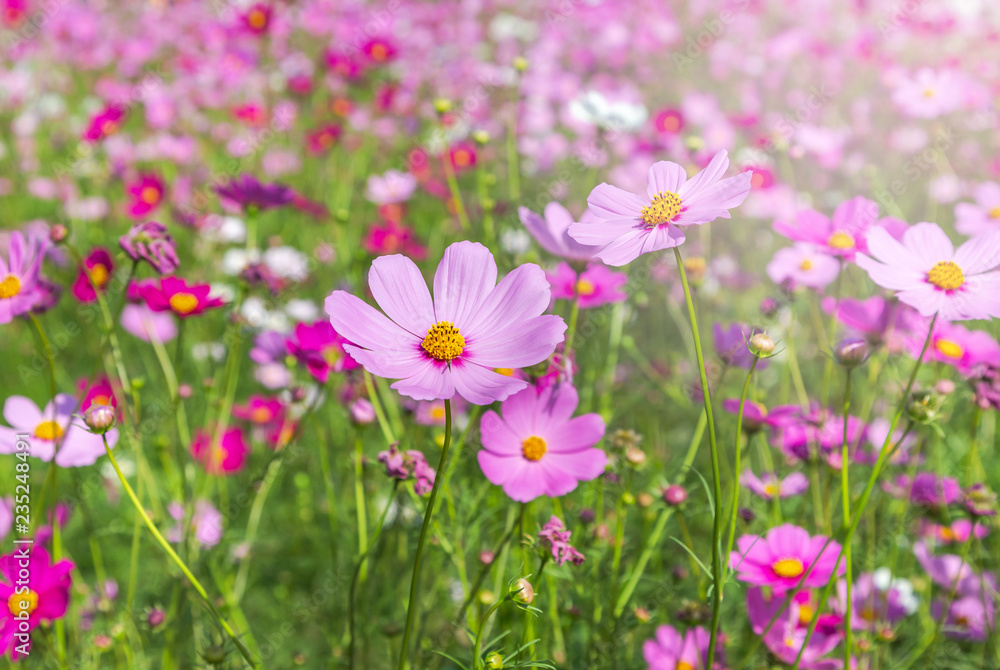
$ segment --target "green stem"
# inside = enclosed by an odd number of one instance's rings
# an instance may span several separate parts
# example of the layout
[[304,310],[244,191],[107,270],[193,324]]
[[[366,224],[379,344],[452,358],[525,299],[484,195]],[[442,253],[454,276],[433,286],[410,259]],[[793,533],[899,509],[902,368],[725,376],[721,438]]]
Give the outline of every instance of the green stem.
[[708,657],[710,664],[715,656],[721,612],[723,581],[720,547],[722,528],[722,492],[719,465],[719,457],[716,439],[712,405],[695,310],[679,247],[674,247],[674,253],[684,292],[694,343],[708,429],[708,437],[712,464],[714,509],[713,519],[712,548],[713,589],[712,598],[712,623],[708,653]]
[[446,155],[443,160],[443,164],[447,182],[452,199],[455,205],[456,210],[461,226],[463,232],[467,233],[471,230],[471,225],[467,214],[461,192],[459,188],[452,163],[450,157]]
[[[849,457],[848,450],[849,445],[848,439],[851,386],[851,368],[847,368],[845,380],[843,434],[841,453],[841,486],[843,517],[842,527],[845,537],[850,526]],[[852,628],[851,624],[852,604],[852,577],[851,546],[847,542],[844,547],[845,565],[845,582],[846,586],[845,603],[845,613],[844,668],[849,668],[852,651]]]
[[[414,562],[409,593],[406,622],[403,635],[398,666],[399,670],[406,670],[409,642],[417,610],[419,606],[418,596],[419,590],[419,577],[423,551],[428,529],[433,515],[435,504],[443,477],[436,476],[424,516]],[[447,457],[451,442],[452,424],[452,410],[450,400],[445,399],[445,437],[439,462],[436,472],[442,473],[447,462]]]
[[[359,434],[355,440],[354,483],[356,510],[358,529],[358,555],[363,556],[367,554],[368,545],[367,524],[366,503],[364,493],[363,470],[363,443]],[[362,561],[360,573],[360,580],[363,585],[367,579],[367,572]]]
[[760,359],[759,355],[755,356],[747,375],[742,391],[737,418],[737,424],[735,434],[735,454],[732,508],[730,516],[730,525],[725,556],[729,556],[733,549],[738,514],[740,490],[741,444],[743,416],[745,404],[753,374]]
[[475,670],[485,667],[481,654],[482,637],[490,618],[501,605],[508,600],[509,595],[494,604],[487,612],[480,627],[476,637],[474,649],[474,666]]
[[155,526],[145,511],[134,491],[121,471],[116,459],[107,441],[106,435],[102,435],[106,453],[115,470],[122,485],[138,513],[148,529],[163,549],[185,576],[202,598],[209,610],[232,641],[248,664],[252,668],[257,666],[250,656],[249,651],[217,610],[205,589]]

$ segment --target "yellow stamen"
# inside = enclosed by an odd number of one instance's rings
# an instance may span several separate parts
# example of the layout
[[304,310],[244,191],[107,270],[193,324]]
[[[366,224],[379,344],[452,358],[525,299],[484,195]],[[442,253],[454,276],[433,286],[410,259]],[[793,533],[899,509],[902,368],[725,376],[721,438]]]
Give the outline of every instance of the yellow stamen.
[[43,440],[52,441],[62,437],[64,432],[61,426],[56,421],[44,421],[36,426],[34,433],[36,437]]
[[187,315],[196,309],[198,305],[198,298],[192,294],[180,292],[175,294],[170,297],[169,302],[170,307],[176,312],[183,315]]
[[799,609],[799,623],[802,625],[808,625],[813,619],[815,615],[814,609],[808,605],[801,605]]
[[777,576],[789,579],[799,577],[804,571],[803,563],[798,558],[785,558],[777,561],[772,565],[772,569]]
[[651,205],[644,207],[641,211],[641,218],[644,224],[650,228],[670,222],[681,212],[682,206],[681,198],[676,193],[669,191],[665,191],[657,194],[652,200]]
[[849,233],[842,231],[835,231],[829,238],[827,242],[830,247],[837,249],[847,249],[854,248],[856,244],[854,237]]
[[248,22],[251,28],[255,30],[262,30],[267,24],[267,15],[262,11],[258,9],[253,9],[248,16]]
[[157,187],[151,186],[145,186],[140,193],[140,198],[142,202],[148,205],[155,205],[160,201],[161,195],[161,191]]
[[993,207],[989,212],[989,217],[993,219],[1000,219],[1000,207]]
[[944,339],[940,339],[934,344],[937,351],[943,355],[950,358],[959,359],[964,355],[964,349],[958,344],[953,341]]
[[441,321],[429,329],[427,335],[421,343],[422,348],[433,358],[440,361],[449,361],[461,355],[465,345],[465,339],[452,322]]
[[93,285],[99,288],[104,286],[108,282],[109,274],[108,268],[104,265],[99,263],[90,268],[90,278]]
[[800,269],[804,271],[808,271],[812,269],[813,265],[812,261],[809,259],[804,259],[800,264]]
[[111,400],[108,396],[104,395],[98,395],[91,399],[91,406],[111,406]]
[[579,296],[589,296],[593,295],[596,289],[595,285],[591,282],[585,279],[580,279],[576,284],[576,291]]
[[952,261],[942,261],[935,264],[931,270],[927,273],[927,281],[937,287],[947,291],[956,290],[962,286],[965,282],[964,275],[960,267]]
[[435,420],[441,420],[445,418],[446,412],[443,406],[437,405],[431,408],[430,413],[431,418]]
[[547,446],[545,440],[536,436],[530,436],[522,442],[522,453],[526,460],[533,461],[538,461],[543,457],[547,450]]
[[252,422],[257,423],[268,423],[273,417],[272,411],[268,408],[264,407],[257,407],[251,411],[250,417]]
[[8,600],[8,609],[11,615],[15,617],[22,616],[25,612],[29,615],[34,612],[38,605],[38,594],[30,589],[25,594],[12,593]]
[[21,282],[17,277],[9,273],[0,283],[0,299],[8,299],[17,296],[21,290]]
[[370,55],[372,59],[378,61],[382,61],[386,59],[388,55],[388,50],[384,45],[376,43],[371,46],[370,51]]
[[764,491],[768,496],[773,497],[778,493],[777,486],[773,483],[769,483],[764,486]]

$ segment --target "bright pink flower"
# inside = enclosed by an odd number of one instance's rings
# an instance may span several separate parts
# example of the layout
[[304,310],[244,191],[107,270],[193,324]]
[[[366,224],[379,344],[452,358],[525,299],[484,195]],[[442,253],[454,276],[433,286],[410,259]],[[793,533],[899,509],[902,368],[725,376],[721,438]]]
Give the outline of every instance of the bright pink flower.
[[830,284],[840,272],[840,263],[834,258],[820,251],[818,247],[805,243],[797,243],[793,246],[779,249],[767,266],[767,273],[771,280],[792,290],[802,286],[819,290]]
[[538,534],[537,541],[542,548],[548,548],[551,552],[555,565],[560,566],[568,561],[576,565],[580,565],[585,561],[585,557],[576,549],[570,545],[571,532],[567,530],[562,520],[553,515]]
[[482,448],[477,457],[484,474],[493,484],[502,485],[505,493],[515,501],[528,502],[542,495],[556,497],[564,495],[575,489],[579,481],[591,481],[602,474],[608,461],[604,451],[594,446],[604,437],[605,421],[597,414],[593,413],[571,418],[578,405],[578,394],[571,385],[564,383],[539,390],[531,386],[508,398],[502,405],[502,418],[493,411],[486,412],[481,422]]
[[810,209],[798,211],[794,225],[781,221],[775,221],[773,225],[774,230],[794,241],[811,243],[827,254],[849,261],[853,261],[857,252],[867,252],[866,240],[867,232],[878,221],[878,205],[870,200],[859,196],[841,203],[834,212],[832,219],[816,211]]
[[232,410],[233,416],[257,425],[264,425],[283,420],[285,412],[285,405],[279,398],[256,395],[251,395],[245,405],[235,405]]
[[[804,587],[824,587],[832,575],[841,547],[836,541],[831,540],[824,550],[828,538],[821,536],[812,536],[804,529],[788,523],[768,530],[766,536],[744,535],[737,540],[738,551],[731,552],[730,567],[737,572],[737,578],[747,583],[771,588],[773,592],[780,595],[797,586],[803,575],[812,567],[812,571],[804,583]],[[846,568],[842,561],[837,574],[843,574]]]
[[676,134],[682,131],[684,127],[684,119],[683,115],[679,110],[671,109],[665,109],[654,115],[654,125],[658,132],[669,134]]
[[541,268],[530,263],[518,267],[496,284],[497,270],[492,254],[480,244],[464,241],[447,247],[435,276],[433,300],[415,263],[401,255],[381,257],[372,262],[368,284],[377,303],[386,311],[387,318],[360,299],[343,291],[335,291],[326,299],[325,308],[335,329],[351,343],[343,348],[372,374],[398,380],[391,387],[416,400],[450,399],[457,393],[473,404],[490,404],[526,387],[526,382],[494,372],[498,369],[527,367],[547,359],[561,340],[566,327],[561,317],[542,314],[550,302],[550,290]]
[[475,147],[471,143],[465,142],[459,142],[452,146],[448,150],[448,156],[452,167],[457,173],[475,166],[477,158]]
[[193,457],[204,465],[207,474],[220,476],[233,474],[242,469],[248,457],[249,449],[245,441],[242,430],[236,427],[227,429],[223,436],[218,441],[214,441],[214,431],[208,430],[198,431],[191,443],[191,452]]
[[937,314],[946,321],[1000,317],[1000,272],[990,272],[1000,264],[1000,232],[972,238],[956,250],[943,230],[934,223],[919,223],[906,230],[901,242],[894,239],[884,229],[874,228],[868,235],[869,255],[858,254],[857,262],[877,285],[896,291],[900,301],[913,307],[926,317]]
[[[443,400],[434,400],[432,401],[420,401],[416,403],[415,412],[415,420],[417,424],[429,426],[445,426],[446,412]],[[453,415],[457,416],[463,413],[466,409],[466,402],[459,397],[452,398],[452,409]]]
[[390,220],[383,225],[373,224],[367,232],[364,243],[365,249],[374,255],[403,254],[418,261],[424,259],[426,255],[426,247],[419,242],[413,229],[394,221]]
[[[224,519],[222,514],[209,500],[197,500],[190,522],[190,530],[194,531],[194,536],[197,542],[204,547],[211,547],[216,545],[222,540],[224,529]],[[173,543],[181,543],[184,538],[183,522],[185,517],[185,508],[179,503],[175,502],[168,505],[168,513],[177,523],[166,532],[166,539]]]
[[140,174],[137,180],[127,185],[127,191],[131,199],[128,208],[129,214],[135,218],[145,218],[159,206],[165,197],[165,185],[162,179],[153,173]]
[[383,38],[377,37],[371,39],[362,46],[362,51],[368,59],[375,63],[382,64],[391,61],[397,55],[397,49],[391,42]]
[[311,155],[322,155],[331,150],[342,134],[342,130],[340,126],[335,124],[330,124],[312,131],[307,134],[307,149]]
[[348,341],[337,332],[329,322],[318,321],[310,325],[302,323],[296,325],[293,336],[286,340],[287,352],[305,365],[312,376],[322,383],[326,383],[331,371],[336,373],[348,371],[357,367],[355,360],[347,355],[344,344]]
[[775,473],[764,473],[761,477],[757,477],[749,468],[740,475],[740,483],[765,500],[771,500],[776,496],[782,499],[798,495],[806,491],[809,486],[809,480],[805,475],[799,472],[792,473],[780,480]]
[[603,182],[594,188],[588,199],[588,206],[598,221],[574,223],[569,229],[570,235],[578,242],[601,247],[594,256],[610,265],[622,266],[645,253],[680,246],[685,240],[684,227],[691,225],[700,225],[718,218],[731,218],[728,210],[741,204],[750,190],[751,174],[746,172],[727,179],[720,179],[729,167],[728,153],[724,150],[716,154],[707,167],[689,180],[682,165],[664,161],[656,163],[649,169],[646,196],[633,194]]
[[[72,581],[70,573],[75,567],[71,561],[63,560],[53,564],[47,551],[36,544],[31,550],[18,549],[14,553],[0,557],[0,603],[0,654],[10,653],[12,659],[16,660],[27,655],[31,645],[30,634],[42,621],[51,622],[64,617],[69,604]],[[26,592],[19,591],[25,586],[22,576],[25,572],[27,576]],[[26,631],[20,617],[27,614]]]
[[[1000,346],[994,338],[984,331],[971,331],[957,324],[939,321],[936,325],[924,360],[941,362],[954,366],[962,375],[968,375],[976,365],[983,363],[1000,367]],[[920,355],[926,334],[913,334],[907,341],[908,348],[914,358]]]
[[0,256],[0,324],[7,324],[14,318],[30,311],[41,303],[48,293],[40,276],[40,269],[45,255],[47,244],[40,237],[31,236],[27,238],[19,231],[13,231],[10,235],[7,248],[7,260]]
[[108,406],[117,409],[118,405],[116,394],[107,377],[100,377],[93,385],[87,386],[82,386],[81,389],[87,389],[78,411],[79,414],[84,414],[91,406]]
[[157,279],[150,279],[133,283],[129,288],[129,298],[143,299],[148,307],[155,312],[169,311],[181,318],[196,316],[208,310],[223,306],[225,302],[220,298],[209,298],[211,287],[207,284],[189,284],[182,278],[171,276]]
[[708,649],[710,645],[710,636],[707,630],[700,626],[687,630],[683,635],[671,626],[663,625],[657,628],[654,639],[646,640],[643,645],[643,655],[649,670],[706,670],[711,667],[708,663]]
[[73,287],[74,296],[81,302],[86,303],[97,301],[97,293],[95,289],[103,291],[110,280],[114,269],[114,263],[109,253],[104,248],[96,248],[84,259],[83,264],[87,271],[81,267]]
[[118,105],[109,105],[96,114],[90,121],[86,130],[83,135],[83,139],[92,142],[97,142],[117,132],[125,118],[126,114],[125,109]]
[[252,5],[248,11],[242,17],[242,22],[247,31],[253,34],[258,35],[266,33],[272,21],[273,15],[273,9],[271,5],[259,2]]
[[922,518],[920,525],[920,534],[926,537],[933,537],[937,543],[948,544],[961,544],[967,541],[974,532],[976,538],[986,537],[991,532],[986,524],[976,523],[973,530],[973,522],[968,519],[960,519],[953,522],[949,525],[940,525]]
[[864,300],[856,300],[848,298],[837,300],[831,297],[824,298],[821,302],[822,309],[828,314],[835,313],[838,321],[851,330],[862,335],[871,343],[875,345],[884,343],[900,325],[901,320],[898,305],[879,296],[873,296]]
[[[3,415],[12,428],[0,426],[0,454],[18,454],[16,434],[28,433],[31,446],[30,455],[47,462],[52,461],[54,454],[56,466],[65,467],[79,467],[91,465],[106,453],[101,436],[89,432],[80,420],[73,415],[79,414],[76,398],[66,394],[60,394],[43,409],[39,409],[30,399],[20,396],[11,396],[5,401]],[[118,428],[113,428],[105,434],[109,445],[112,449],[118,441]]]
[[[785,664],[792,665],[802,648],[819,604],[817,594],[806,589],[794,593],[786,609],[784,595],[775,592],[767,593],[762,588],[752,587],[747,591],[747,609],[752,628],[756,634],[762,635],[770,622],[776,620],[764,637],[764,645]],[[842,640],[842,617],[828,613],[820,616],[813,635],[802,654],[800,667],[807,670],[836,670],[843,667],[842,660],[835,658],[825,658]]]
[[[586,261],[592,259],[598,247],[582,244],[573,239],[568,233],[569,229],[575,222],[568,210],[557,202],[551,202],[546,205],[543,217],[525,207],[519,207],[518,212],[521,222],[541,246],[551,254],[571,260]],[[588,208],[581,218],[581,222],[592,223],[597,221]]]
[[546,273],[546,277],[550,284],[553,299],[576,300],[581,308],[586,309],[627,300],[627,296],[621,289],[629,281],[626,273],[614,272],[601,264],[590,264],[580,275],[566,262],[559,264],[554,272]]
[[424,454],[418,450],[400,451],[396,443],[393,443],[388,450],[380,452],[376,458],[384,465],[388,476],[401,481],[414,478],[414,491],[419,495],[425,495],[431,491],[436,475],[435,470],[427,463]]
[[955,207],[955,228],[959,233],[970,236],[1000,230],[1000,184],[992,182],[986,182],[978,185],[972,193],[976,203],[958,203]]

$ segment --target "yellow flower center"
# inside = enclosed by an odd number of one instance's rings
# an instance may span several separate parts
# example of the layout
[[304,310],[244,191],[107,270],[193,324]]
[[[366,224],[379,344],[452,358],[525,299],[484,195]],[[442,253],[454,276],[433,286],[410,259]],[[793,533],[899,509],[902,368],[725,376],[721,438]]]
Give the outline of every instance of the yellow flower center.
[[929,98],[934,97],[935,93],[934,89],[928,88],[926,89],[925,89],[923,93],[924,97]]
[[115,121],[108,120],[103,122],[100,127],[101,132],[105,135],[111,135],[118,131],[119,123]]
[[388,50],[384,45],[376,43],[370,47],[370,55],[373,60],[377,61],[381,61],[385,60],[388,55]]
[[437,405],[430,409],[430,415],[432,419],[436,420],[440,420],[445,418],[446,412],[443,406]]
[[814,608],[807,604],[805,604],[800,606],[799,613],[799,621],[800,625],[809,625],[815,616]]
[[856,241],[852,235],[843,231],[835,231],[829,238],[827,242],[830,247],[837,249],[849,249],[855,247]]
[[993,219],[1000,219],[1000,207],[993,207],[989,212],[989,217]]
[[440,361],[449,361],[460,356],[463,352],[466,341],[452,322],[441,321],[429,329],[427,335],[421,343],[422,348],[433,358]]
[[813,265],[812,261],[809,259],[804,259],[800,264],[800,269],[804,271],[808,271],[812,269]]
[[462,150],[456,150],[453,155],[453,160],[454,164],[458,167],[464,167],[468,166],[471,162],[471,156],[468,151]]
[[675,670],[694,670],[694,666],[693,666],[685,661],[679,661],[675,667]]
[[140,193],[140,198],[146,205],[153,205],[159,202],[160,198],[160,191],[158,188],[151,186],[145,186]]
[[705,258],[698,256],[693,256],[685,259],[684,263],[686,272],[697,277],[703,274],[707,268],[707,262]]
[[62,428],[56,421],[44,421],[36,426],[34,433],[37,438],[49,441],[53,441],[61,437],[64,433]]
[[9,273],[0,283],[0,299],[8,299],[17,296],[21,290],[21,282],[17,277]]
[[342,357],[342,353],[338,347],[327,347],[322,353],[324,359],[330,367],[334,367],[338,364]]
[[963,347],[953,341],[944,339],[940,339],[934,344],[937,351],[943,355],[950,358],[958,359],[962,357],[964,353]]
[[493,371],[498,374],[509,377],[512,377],[514,374],[514,368],[495,368]]
[[935,264],[931,270],[927,273],[927,281],[932,284],[944,290],[949,291],[955,290],[961,287],[965,282],[964,275],[960,267],[952,261],[942,261]]
[[860,613],[860,617],[864,620],[870,622],[875,620],[876,614],[873,607],[869,605],[863,608]]
[[541,438],[537,436],[530,436],[522,442],[522,452],[524,457],[530,461],[538,461],[543,457],[547,450],[546,442]]
[[169,302],[171,309],[180,314],[187,315],[196,309],[198,305],[198,301],[197,297],[189,293],[180,292],[175,294],[170,297]]
[[773,483],[769,483],[764,486],[764,490],[767,495],[772,497],[777,494],[777,486]]
[[682,202],[680,197],[676,193],[669,191],[665,191],[657,194],[652,200],[651,204],[643,208],[641,212],[641,218],[644,224],[650,228],[667,223],[674,219],[680,212],[682,208]]
[[251,415],[251,421],[255,423],[266,423],[272,420],[272,414],[271,410],[265,407],[259,407],[252,410]]
[[8,608],[10,613],[15,617],[22,616],[25,612],[30,616],[38,605],[38,594],[30,589],[25,594],[12,593],[8,600]]
[[111,406],[111,400],[109,396],[103,395],[98,395],[91,399],[91,406]]
[[804,571],[803,563],[798,558],[784,558],[777,561],[772,565],[772,569],[777,576],[784,578],[795,578],[800,576]]
[[575,286],[577,294],[581,296],[589,296],[593,295],[596,289],[593,283],[585,279],[580,279]]
[[944,526],[939,529],[938,534],[940,538],[944,541],[950,542],[955,540],[955,533],[950,527]]
[[254,9],[249,13],[248,22],[251,27],[256,30],[262,30],[267,24],[267,17],[265,13],[258,9]]
[[107,282],[109,278],[108,268],[104,265],[99,263],[93,266],[90,270],[90,278],[93,285],[97,287],[103,287]]

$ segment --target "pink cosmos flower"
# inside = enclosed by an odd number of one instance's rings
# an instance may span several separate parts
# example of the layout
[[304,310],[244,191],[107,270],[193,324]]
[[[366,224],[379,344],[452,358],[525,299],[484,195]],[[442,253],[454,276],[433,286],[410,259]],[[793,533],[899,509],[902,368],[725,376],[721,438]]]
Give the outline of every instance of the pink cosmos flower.
[[[811,624],[819,604],[817,595],[813,591],[803,590],[795,592],[786,609],[783,594],[772,592],[766,594],[763,588],[753,587],[747,591],[747,609],[752,628],[757,635],[763,634],[769,623],[777,616],[774,623],[764,637],[764,644],[783,664],[792,665],[802,649]],[[802,654],[801,668],[809,670],[835,670],[843,667],[842,659],[824,658],[841,642],[842,634],[839,629],[842,623],[842,617],[828,613],[820,616],[813,635]]]
[[[429,426],[444,426],[446,417],[446,412],[443,400],[435,400],[433,401],[420,401],[416,403],[415,412],[415,420],[417,424]],[[457,417],[461,415],[466,409],[466,402],[459,397],[452,399],[452,408],[453,414]]]
[[394,170],[390,170],[382,175],[370,175],[367,181],[366,197],[372,202],[378,205],[394,204],[404,202],[411,198],[417,187],[417,180],[414,175]]
[[585,561],[585,557],[576,549],[569,544],[571,537],[571,532],[567,530],[562,520],[553,515],[538,534],[537,539],[539,545],[543,548],[548,548],[551,552],[555,565],[560,566],[568,561],[576,565],[580,565]]
[[554,272],[546,273],[546,277],[550,284],[553,299],[577,300],[580,308],[585,309],[597,307],[626,300],[627,296],[621,289],[629,281],[626,273],[614,272],[601,264],[592,264],[579,274],[566,262],[559,264]]
[[386,467],[386,473],[389,477],[403,481],[412,478],[414,482],[414,491],[419,495],[424,496],[432,490],[436,475],[435,470],[427,463],[424,454],[417,450],[411,450],[404,452],[399,450],[397,444],[393,443],[388,450],[380,452],[376,458]]
[[[743,430],[748,433],[752,433],[766,426],[777,429],[785,425],[795,423],[802,410],[798,405],[777,406],[769,410],[761,403],[746,399],[743,417]],[[726,411],[733,414],[739,414],[740,400],[736,398],[731,398],[724,401],[723,406]]]
[[84,259],[83,264],[87,271],[81,267],[73,287],[74,296],[81,302],[86,303],[97,301],[97,290],[103,291],[110,280],[114,269],[114,263],[106,249],[96,248]]
[[340,126],[335,124],[329,124],[307,133],[307,149],[311,155],[321,155],[327,153],[336,143],[342,134],[342,130]]
[[377,376],[400,379],[391,386],[402,394],[418,400],[450,399],[457,393],[473,404],[490,404],[526,387],[527,382],[497,373],[495,369],[520,368],[540,363],[553,353],[567,326],[559,316],[541,315],[550,302],[550,291],[541,268],[532,264],[521,265],[496,284],[497,270],[493,256],[482,244],[461,241],[447,248],[435,274],[433,300],[415,263],[400,254],[375,259],[369,273],[369,287],[375,299],[388,316],[384,316],[362,300],[343,291],[335,291],[326,299],[325,308],[335,329],[351,343],[343,347],[358,363]]
[[868,229],[877,223],[878,215],[878,205],[870,200],[859,196],[841,203],[834,212],[832,219],[814,210],[809,209],[800,211],[796,214],[795,226],[779,220],[773,223],[774,230],[794,241],[811,243],[818,249],[832,256],[853,262],[857,251],[866,252],[866,237]]
[[[3,604],[0,608],[0,654],[10,653],[13,661],[27,655],[31,645],[30,631],[36,628],[42,621],[51,622],[64,616],[69,605],[72,580],[70,573],[75,567],[71,561],[63,560],[53,564],[47,551],[37,544],[29,550],[23,546],[0,559],[0,600]],[[18,592],[24,585],[21,575],[27,572],[27,592]],[[26,630],[22,625],[25,614],[27,621]]]
[[[557,202],[551,202],[546,205],[543,217],[525,207],[519,207],[518,212],[521,222],[540,245],[551,254],[571,260],[586,261],[591,259],[598,247],[579,243],[569,235],[569,229],[575,222],[568,210]],[[588,209],[581,218],[581,222],[593,223],[598,221]]]
[[[804,529],[788,523],[768,530],[766,536],[744,535],[737,540],[738,551],[731,552],[730,565],[737,573],[737,578],[746,583],[769,587],[777,594],[783,594],[788,590],[797,586],[804,573],[814,566],[803,587],[824,587],[832,575],[841,547],[836,541],[832,541],[823,549],[828,539],[822,536],[812,536]],[[837,574],[843,574],[846,568],[842,561]]]
[[803,473],[799,472],[792,473],[782,479],[778,478],[776,474],[768,472],[758,478],[749,468],[740,475],[740,483],[765,500],[771,500],[776,496],[782,499],[801,494],[809,488],[809,480]]
[[466,142],[459,142],[448,148],[448,158],[452,167],[456,172],[460,172],[475,166],[477,159],[477,153],[473,144]]
[[0,324],[9,323],[15,317],[31,311],[47,294],[39,275],[47,244],[42,238],[34,236],[27,238],[19,231],[13,231],[10,235],[7,247],[7,259],[0,257]]
[[375,37],[366,42],[362,47],[362,51],[368,59],[375,63],[385,63],[392,60],[397,55],[397,49],[394,44],[385,38]]
[[179,264],[175,243],[166,226],[158,222],[149,221],[136,224],[130,229],[128,233],[119,239],[120,246],[133,260],[138,261],[144,258],[159,274],[168,274],[173,272]]
[[955,228],[959,233],[970,236],[1000,230],[1000,184],[992,182],[978,184],[972,193],[976,203],[958,203],[955,207]]
[[[3,415],[12,428],[0,426],[0,454],[17,454],[17,435],[26,433],[31,444],[30,455],[47,462],[52,460],[55,454],[55,463],[61,467],[80,467],[94,464],[105,452],[101,436],[89,432],[79,419],[75,419],[73,415],[77,413],[77,399],[67,394],[60,394],[42,410],[29,399],[21,396],[11,396],[5,401]],[[118,428],[112,428],[106,435],[109,446],[114,448],[118,438]],[[57,443],[59,448],[56,454]]]
[[821,302],[822,309],[827,313],[836,315],[837,320],[852,331],[861,335],[873,345],[879,345],[890,339],[899,339],[893,337],[895,330],[903,324],[898,305],[879,296],[873,296],[864,300],[845,298],[838,301],[831,297],[824,298]]
[[905,113],[915,118],[934,118],[955,111],[961,106],[963,98],[960,85],[956,81],[955,73],[944,70],[934,70],[930,68],[921,68],[909,77],[903,79],[896,87],[892,95],[893,102]]
[[[213,547],[221,541],[224,529],[224,521],[222,513],[208,500],[198,500],[195,505],[195,509],[190,521],[190,527],[194,532],[195,539],[202,547]],[[168,513],[177,523],[165,533],[166,539],[173,543],[181,543],[184,537],[183,524],[185,513],[184,506],[177,502],[169,504]]]
[[145,218],[159,206],[165,197],[165,185],[162,179],[153,173],[140,174],[138,179],[127,186],[127,191],[131,198],[128,208],[129,214],[135,218]]
[[654,115],[654,126],[659,132],[667,134],[675,134],[683,130],[684,124],[684,119],[683,115],[680,111],[672,109],[665,109]]
[[283,420],[285,412],[285,405],[278,397],[268,397],[252,394],[245,405],[235,405],[232,410],[233,416],[257,425],[263,425]]
[[836,278],[840,271],[840,263],[834,258],[822,252],[814,244],[798,243],[793,246],[779,249],[767,266],[766,271],[771,280],[792,290],[803,286],[819,290],[824,288]]
[[[931,335],[931,341],[924,360],[942,362],[953,366],[962,374],[968,376],[976,365],[983,364],[996,366],[1000,365],[1000,346],[994,338],[984,331],[971,331],[957,324],[939,321],[935,324],[934,331]],[[907,341],[908,349],[914,358],[920,355],[926,335],[913,334]]]
[[575,489],[579,481],[590,481],[603,474],[607,461],[606,453],[595,446],[604,436],[605,423],[598,414],[593,413],[571,418],[578,405],[578,394],[570,384],[563,383],[539,390],[531,386],[510,397],[502,404],[502,418],[493,411],[486,412],[481,422],[483,450],[478,453],[478,460],[484,474],[493,484],[502,485],[505,493],[515,501],[528,502],[542,495],[556,497],[564,495]]
[[920,534],[925,537],[932,537],[939,544],[961,544],[965,542],[974,534],[977,539],[989,536],[990,530],[988,526],[980,523],[974,524],[968,519],[959,519],[948,525],[940,525],[922,518],[920,525]]
[[117,397],[109,380],[106,376],[101,376],[94,384],[90,385],[84,379],[79,388],[86,391],[78,411],[81,414],[85,413],[91,406],[107,406],[117,409],[118,405]]
[[246,30],[252,34],[259,35],[266,33],[272,21],[273,13],[273,7],[268,4],[258,2],[252,5],[249,9],[242,17],[242,22]]
[[103,109],[90,119],[88,126],[83,135],[83,139],[92,142],[97,142],[117,132],[125,118],[126,112],[124,108],[118,105],[109,105]]
[[193,457],[202,463],[208,473],[212,475],[220,476],[233,474],[242,469],[249,455],[249,448],[246,443],[241,428],[228,428],[218,441],[213,443],[214,439],[213,431],[209,430],[198,431],[191,443],[191,452]]
[[135,282],[129,287],[129,299],[143,299],[147,305],[153,312],[164,312],[169,311],[181,318],[187,318],[199,315],[205,311],[223,306],[226,302],[220,298],[209,298],[211,287],[207,284],[188,284],[186,280],[175,276],[170,276],[157,279],[151,279]]
[[364,244],[365,249],[375,255],[403,254],[418,261],[423,260],[426,255],[426,247],[419,242],[413,229],[393,220],[388,220],[384,225],[373,224],[369,229],[365,237]]
[[169,312],[154,312],[144,303],[139,304],[128,304],[122,309],[121,322],[123,329],[139,339],[149,342],[154,337],[162,343],[173,340],[177,335],[177,325],[175,317]]
[[720,179],[729,167],[728,153],[724,150],[717,153],[706,168],[689,180],[682,165],[664,161],[655,163],[648,171],[646,196],[633,194],[605,183],[594,188],[588,199],[589,208],[598,221],[573,223],[569,229],[570,236],[580,243],[599,246],[595,257],[614,267],[624,265],[645,253],[680,246],[685,240],[684,227],[691,225],[700,225],[718,218],[730,218],[729,210],[741,204],[750,190],[751,173],[745,172],[727,179]]
[[305,365],[311,375],[323,384],[327,382],[330,372],[338,373],[355,369],[358,365],[351,356],[346,355],[345,343],[348,341],[343,337],[327,321],[318,321],[310,325],[303,323],[296,324],[293,336],[286,340],[287,352]]
[[687,630],[683,635],[671,626],[663,625],[657,628],[654,639],[646,640],[643,645],[643,655],[649,670],[705,670],[709,668],[708,659],[708,649],[710,642],[710,636],[707,630],[700,626]]
[[937,224],[919,223],[906,230],[901,242],[894,239],[883,229],[875,228],[868,235],[869,255],[858,254],[857,262],[877,285],[896,291],[900,301],[913,307],[926,317],[936,314],[946,321],[1000,317],[1000,272],[990,271],[1000,265],[1000,233],[984,234],[971,239],[955,250],[949,238]]
[[[749,341],[756,331],[747,324],[735,322],[726,327],[719,323],[713,324],[713,344],[715,349],[724,365],[735,366],[749,370],[753,363],[754,357],[749,348]],[[758,361],[757,370],[764,370],[768,364],[768,360],[764,358]]]

